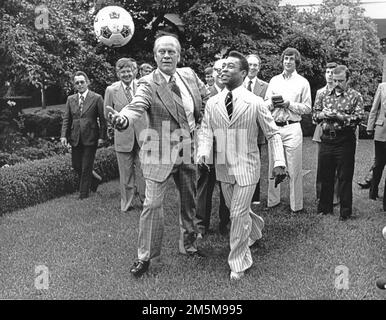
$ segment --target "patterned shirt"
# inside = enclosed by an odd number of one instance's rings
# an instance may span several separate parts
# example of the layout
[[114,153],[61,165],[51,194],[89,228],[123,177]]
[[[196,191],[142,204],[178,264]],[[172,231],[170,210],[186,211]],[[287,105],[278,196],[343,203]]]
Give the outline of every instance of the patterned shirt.
[[[301,115],[311,113],[311,91],[309,83],[307,79],[300,75],[295,70],[289,77],[285,77],[284,73],[275,76],[270,80],[265,97],[266,103],[273,117],[276,122],[282,122],[290,120],[293,121],[301,121]],[[275,95],[281,95],[284,101],[288,100],[291,105],[287,108],[274,108],[272,104],[271,97]]]
[[334,89],[330,91],[328,90],[323,91],[315,102],[313,116],[313,120],[318,123],[323,122],[323,116],[321,112],[335,115],[335,120],[340,122],[343,127],[355,127],[364,119],[364,106],[363,99],[360,93],[351,88],[349,88],[339,95],[336,94],[336,90]]

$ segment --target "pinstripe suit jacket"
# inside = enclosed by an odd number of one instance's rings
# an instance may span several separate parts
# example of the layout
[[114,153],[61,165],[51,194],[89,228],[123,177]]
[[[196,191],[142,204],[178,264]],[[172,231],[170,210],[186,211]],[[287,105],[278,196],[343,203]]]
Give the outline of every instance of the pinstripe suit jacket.
[[[183,129],[189,133],[190,129],[187,122],[181,123],[179,121],[177,105],[173,98],[173,94],[167,84],[165,79],[157,68],[155,71],[139,80],[137,91],[131,103],[124,107],[120,113],[128,119],[130,126],[141,117],[144,112],[147,112],[148,120],[148,129],[143,131],[141,134],[143,142],[140,155],[144,178],[163,183],[166,180],[174,166],[176,159],[173,155],[179,152],[175,150],[179,148],[180,142],[173,137],[172,133],[179,129]],[[194,103],[194,116],[197,124],[200,122],[204,105],[208,98],[209,93],[204,84],[197,76],[193,70],[189,68],[177,68],[176,71],[190,93]]]
[[[121,152],[131,152],[133,148],[134,144],[134,140],[135,136],[140,146],[139,136],[142,130],[146,129],[147,125],[146,115],[143,115],[139,120],[135,122],[133,126],[126,129],[122,131],[114,130],[114,146],[116,151]],[[129,103],[125,93],[122,81],[117,81],[106,88],[104,102],[104,106],[109,106],[113,107],[116,111],[121,111],[123,107]],[[134,95],[137,87],[137,82],[134,82]]]
[[374,140],[386,142],[386,82],[383,83],[379,84],[374,99],[372,107],[370,111],[367,127],[367,130],[375,130],[374,136]]
[[279,131],[269,111],[264,105],[263,100],[242,86],[234,89],[233,110],[233,114],[230,121],[225,105],[225,100],[228,90],[225,89],[215,96],[209,99],[205,109],[205,113],[198,136],[198,156],[204,155],[209,158],[212,147],[214,137],[216,141],[215,160],[216,176],[219,181],[230,183],[237,183],[241,186],[256,184],[260,178],[260,159],[258,145],[258,138],[259,127],[261,127],[268,140],[273,154],[274,166],[285,166],[285,161],[282,142],[280,136]]

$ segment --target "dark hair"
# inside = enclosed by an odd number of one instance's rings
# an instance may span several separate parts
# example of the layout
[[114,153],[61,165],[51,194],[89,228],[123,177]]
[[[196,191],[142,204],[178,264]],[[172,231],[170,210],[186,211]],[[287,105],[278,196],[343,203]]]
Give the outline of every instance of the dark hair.
[[213,69],[214,71],[213,67],[206,67],[204,71],[205,75],[212,75],[213,73]]
[[335,67],[333,71],[333,74],[338,74],[345,73],[346,79],[347,80],[348,80],[350,76],[350,72],[348,68],[346,67],[348,66],[343,65],[339,65]]
[[120,58],[116,63],[116,70],[117,72],[124,68],[128,67],[128,69],[129,67],[132,71],[134,67],[135,68],[134,62],[130,59],[132,58]]
[[336,62],[328,62],[326,65],[325,69],[333,69],[337,67],[338,66]]
[[89,82],[90,82],[88,77],[86,73],[82,71],[76,71],[74,74],[73,78],[74,80],[75,76],[84,76],[84,77],[88,83]]
[[296,49],[291,47],[287,47],[283,52],[281,56],[281,62],[283,62],[285,56],[290,56],[294,55],[295,57],[295,62],[297,68],[300,65],[301,61],[301,57],[300,52]]
[[229,51],[228,57],[233,57],[239,59],[240,63],[240,67],[241,71],[245,70],[248,74],[249,70],[249,65],[247,60],[244,55],[237,51],[231,51],[230,53]]

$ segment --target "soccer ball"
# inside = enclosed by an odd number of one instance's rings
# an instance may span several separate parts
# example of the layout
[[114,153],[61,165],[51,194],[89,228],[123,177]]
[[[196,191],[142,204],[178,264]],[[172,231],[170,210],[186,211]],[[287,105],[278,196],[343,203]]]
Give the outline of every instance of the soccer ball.
[[108,6],[101,9],[97,14],[94,21],[94,30],[97,37],[99,41],[108,46],[113,47],[119,47],[123,46],[129,42],[133,35],[135,30],[133,20],[130,14],[126,10],[121,7],[117,6]]

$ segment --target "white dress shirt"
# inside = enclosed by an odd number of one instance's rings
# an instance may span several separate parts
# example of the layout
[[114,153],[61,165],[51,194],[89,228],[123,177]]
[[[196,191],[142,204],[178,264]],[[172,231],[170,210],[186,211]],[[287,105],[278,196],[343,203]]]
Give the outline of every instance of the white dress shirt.
[[79,105],[81,100],[80,99],[82,95],[84,99],[83,101],[85,101],[86,98],[89,90],[87,88],[85,92],[81,94],[82,93],[78,93]]
[[246,77],[244,81],[244,83],[243,83],[245,88],[248,88],[249,82],[252,81],[251,86],[251,91],[253,92],[255,85],[256,85],[257,77],[255,77],[252,79],[247,76]]
[[[270,81],[267,90],[265,98],[268,107],[271,112],[273,117],[276,122],[293,121],[301,121],[301,114],[307,114],[311,112],[311,91],[309,83],[307,79],[300,75],[295,71],[288,77],[286,77],[284,72],[273,77]],[[272,104],[271,97],[275,95],[281,95],[284,101],[289,100],[290,104],[288,108],[274,108]]]

